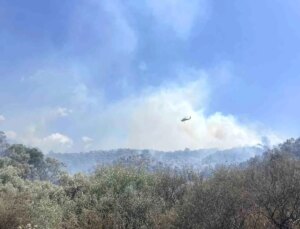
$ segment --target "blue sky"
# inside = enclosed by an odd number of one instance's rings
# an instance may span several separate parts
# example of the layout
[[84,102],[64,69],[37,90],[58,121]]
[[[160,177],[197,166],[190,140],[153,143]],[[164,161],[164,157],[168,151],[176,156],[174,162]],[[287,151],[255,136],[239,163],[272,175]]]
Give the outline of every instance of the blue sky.
[[[265,135],[274,143],[288,137],[300,136],[300,109],[298,103],[300,96],[300,28],[300,0],[243,0],[220,1],[212,0],[125,0],[53,0],[49,1],[31,0],[0,0],[0,129],[6,132],[10,140],[38,147],[46,152],[50,150],[65,152],[129,147],[171,150],[190,148],[208,148],[213,147],[226,148],[260,143]],[[177,121],[185,116],[193,115],[191,122],[183,124]]]

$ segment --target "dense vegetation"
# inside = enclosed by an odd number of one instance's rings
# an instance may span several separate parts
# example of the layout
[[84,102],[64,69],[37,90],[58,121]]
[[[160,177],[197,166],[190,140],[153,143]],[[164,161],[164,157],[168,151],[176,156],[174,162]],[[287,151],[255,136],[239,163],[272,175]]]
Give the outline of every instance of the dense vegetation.
[[60,163],[53,159],[45,158],[39,150],[26,147],[22,145],[10,145],[6,143],[4,134],[1,134],[0,141],[1,156],[0,161],[0,229],[15,228],[51,228],[66,229],[87,228],[91,229],[98,228],[266,228],[300,228],[300,140],[290,140],[272,150],[268,150],[260,157],[256,157],[238,166],[230,167],[217,167],[209,176],[190,170],[176,170],[164,167],[158,168],[154,171],[143,170],[143,166],[130,166],[122,164],[99,168],[89,175],[82,174],[68,175],[62,168]]
[[213,149],[206,149],[192,150],[188,149],[169,152],[150,150],[119,149],[106,151],[102,150],[88,152],[74,153],[50,153],[49,156],[63,162],[66,166],[68,171],[72,174],[80,172],[87,172],[94,171],[95,167],[100,166],[98,165],[105,166],[121,162],[127,164],[137,164],[136,162],[140,161],[147,162],[149,168],[154,169],[158,166],[165,166],[175,168],[193,167],[201,170],[210,167],[220,164],[237,164],[245,161],[257,155],[261,155],[264,151],[265,146],[259,146],[234,148],[225,150]]

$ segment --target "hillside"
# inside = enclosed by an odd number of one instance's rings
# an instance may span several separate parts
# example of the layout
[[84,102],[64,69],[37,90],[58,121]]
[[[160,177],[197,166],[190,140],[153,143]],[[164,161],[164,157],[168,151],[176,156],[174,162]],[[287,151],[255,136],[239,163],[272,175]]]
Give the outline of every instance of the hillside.
[[197,169],[202,169],[220,164],[224,164],[228,165],[233,164],[237,164],[245,161],[254,156],[261,155],[264,150],[263,147],[244,147],[225,150],[209,149],[191,150],[187,149],[182,151],[164,152],[162,151],[146,150],[122,149],[106,151],[95,151],[83,153],[50,153],[48,156],[56,159],[64,163],[68,171],[73,174],[79,172],[92,172],[97,166],[101,166],[117,164],[136,165],[142,164],[152,169],[159,165],[162,165],[174,168],[180,168],[189,167]]

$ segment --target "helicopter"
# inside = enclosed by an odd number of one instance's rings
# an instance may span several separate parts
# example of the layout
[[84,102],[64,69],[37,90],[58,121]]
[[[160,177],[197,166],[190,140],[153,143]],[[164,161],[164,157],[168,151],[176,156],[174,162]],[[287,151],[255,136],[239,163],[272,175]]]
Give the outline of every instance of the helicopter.
[[185,122],[186,121],[191,120],[191,116],[189,117],[183,117],[185,118],[181,119],[181,122]]

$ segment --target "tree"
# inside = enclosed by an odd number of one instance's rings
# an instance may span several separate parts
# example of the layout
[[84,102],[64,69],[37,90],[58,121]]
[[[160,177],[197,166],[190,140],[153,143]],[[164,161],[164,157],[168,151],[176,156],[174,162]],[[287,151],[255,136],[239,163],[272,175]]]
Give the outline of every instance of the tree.
[[293,228],[297,225],[300,226],[300,162],[284,154],[274,153],[270,152],[264,156],[264,160],[261,162],[258,161],[248,168],[247,172],[246,184],[249,196],[251,199],[254,211],[255,214],[266,219],[272,226],[282,229]]
[[0,131],[0,156],[4,154],[5,150],[9,147],[9,144],[8,144],[6,136],[4,132]]

